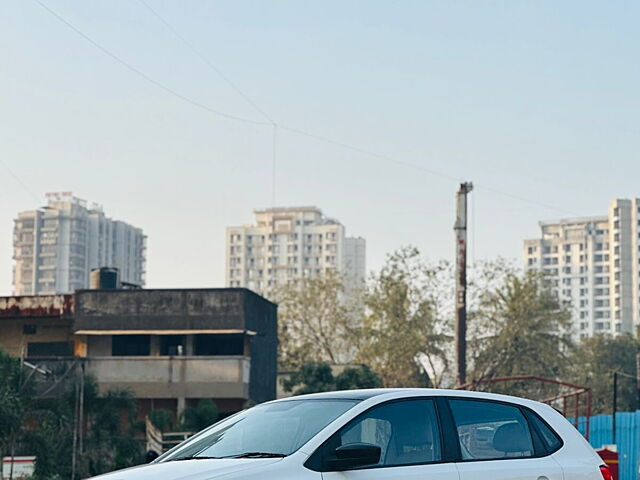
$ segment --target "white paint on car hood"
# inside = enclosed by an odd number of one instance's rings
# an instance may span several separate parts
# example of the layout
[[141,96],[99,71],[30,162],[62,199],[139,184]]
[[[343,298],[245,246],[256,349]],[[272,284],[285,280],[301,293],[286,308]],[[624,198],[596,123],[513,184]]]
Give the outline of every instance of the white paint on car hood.
[[223,478],[227,475],[243,471],[256,469],[282,460],[280,459],[265,459],[254,458],[250,459],[205,459],[172,461],[154,464],[150,464],[117,471],[92,478],[103,480],[203,480]]

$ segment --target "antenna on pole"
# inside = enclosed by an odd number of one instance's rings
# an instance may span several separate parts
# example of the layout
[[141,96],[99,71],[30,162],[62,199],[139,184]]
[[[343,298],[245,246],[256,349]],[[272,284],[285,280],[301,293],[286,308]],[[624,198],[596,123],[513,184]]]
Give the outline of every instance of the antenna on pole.
[[467,283],[466,273],[467,265],[467,196],[473,189],[473,185],[470,181],[461,184],[456,196],[456,221],[454,226],[456,255],[456,357],[457,370],[456,381],[457,386],[463,386],[466,382],[466,333],[467,327],[466,323]]

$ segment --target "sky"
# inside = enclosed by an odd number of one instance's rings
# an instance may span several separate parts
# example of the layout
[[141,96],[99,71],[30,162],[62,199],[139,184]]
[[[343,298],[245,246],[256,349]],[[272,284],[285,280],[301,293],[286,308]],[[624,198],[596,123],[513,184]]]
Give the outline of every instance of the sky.
[[[225,226],[251,223],[254,209],[272,206],[316,205],[345,225],[349,234],[367,238],[367,270],[379,269],[387,254],[404,245],[416,245],[429,260],[452,259],[455,192],[460,181],[473,181],[476,187],[470,197],[471,259],[520,258],[523,239],[538,236],[540,220],[605,214],[612,198],[640,197],[640,31],[637,27],[640,3],[631,1],[479,0],[432,1],[144,0],[216,68],[210,68],[139,0],[92,2],[76,0],[39,0],[84,34],[144,76],[133,72],[53,16],[36,0],[1,0],[0,13],[0,295],[11,294],[13,220],[19,212],[44,205],[46,191],[72,191],[77,196],[103,205],[107,215],[143,228],[148,237],[147,287],[224,287]],[[261,111],[275,122],[275,193],[272,189],[274,130]],[[262,125],[233,120],[214,111],[268,124]],[[292,130],[330,139],[332,144]]]

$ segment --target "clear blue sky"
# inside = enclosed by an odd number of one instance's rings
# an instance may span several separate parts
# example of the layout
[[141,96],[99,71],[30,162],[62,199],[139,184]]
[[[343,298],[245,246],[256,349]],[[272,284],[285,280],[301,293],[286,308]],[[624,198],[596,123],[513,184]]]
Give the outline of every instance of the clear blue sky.
[[[604,214],[612,197],[640,196],[640,3],[631,1],[347,1],[203,1],[146,0],[278,122],[478,183],[474,196],[473,254],[476,258],[519,257],[523,238],[537,235],[537,220],[579,215]],[[63,190],[104,205],[107,214],[142,227],[148,235],[148,287],[224,286],[224,226],[251,222],[253,208],[271,205],[271,129],[232,122],[191,106],[139,78],[59,22],[33,0],[7,0],[0,3],[0,160],[26,184],[26,190],[0,164],[0,294],[10,294],[12,220],[18,211],[44,204],[44,192]],[[378,268],[387,252],[411,242],[432,258],[452,258],[455,181],[282,131],[278,136],[277,205],[316,205],[368,240],[368,268]],[[48,0],[48,4],[81,30],[131,64],[175,90],[217,110],[261,120],[261,116],[178,40],[137,0],[99,2]],[[556,211],[494,193],[492,188],[555,206]]]

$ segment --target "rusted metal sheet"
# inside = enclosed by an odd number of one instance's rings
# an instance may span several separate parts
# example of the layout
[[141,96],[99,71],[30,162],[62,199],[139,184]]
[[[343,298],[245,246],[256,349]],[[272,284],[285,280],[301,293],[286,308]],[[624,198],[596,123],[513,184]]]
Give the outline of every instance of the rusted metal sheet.
[[0,318],[19,317],[63,317],[73,315],[74,309],[74,295],[68,295],[19,296],[7,297],[0,297]]

